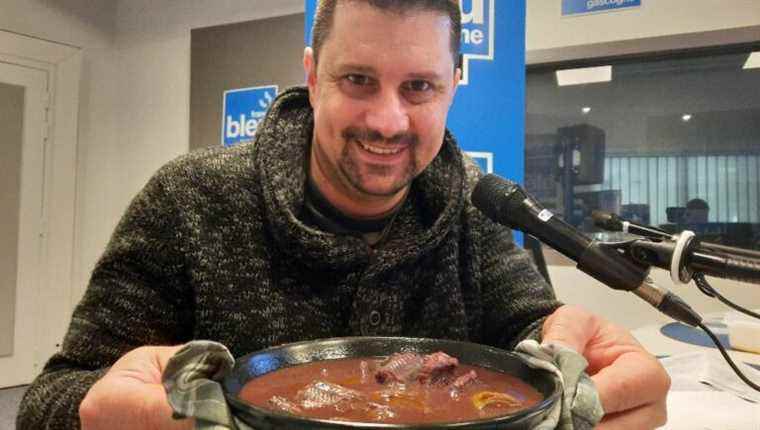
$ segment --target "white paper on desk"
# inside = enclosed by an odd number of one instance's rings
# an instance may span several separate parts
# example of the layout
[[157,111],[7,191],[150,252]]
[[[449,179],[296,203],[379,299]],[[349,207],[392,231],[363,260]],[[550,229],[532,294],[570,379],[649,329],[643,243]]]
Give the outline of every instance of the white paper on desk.
[[687,353],[670,356],[659,360],[671,378],[671,391],[713,391],[714,389],[704,384],[700,380],[701,369],[704,365],[704,358],[701,351],[700,352]]
[[[732,394],[744,399],[760,403],[760,394],[740,380],[718,351],[701,351],[697,352],[676,355],[660,360],[671,377],[672,382],[671,391],[703,391],[710,390],[701,383],[707,384],[714,389]],[[752,381],[760,385],[760,371],[750,367],[743,363],[737,361],[736,366]]]
[[670,391],[667,398],[668,422],[661,430],[760,430],[760,404],[754,403],[740,399],[730,393],[715,391]]
[[[751,388],[739,378],[730,366],[720,354],[716,351],[704,352],[705,357],[705,365],[701,368],[700,380],[722,391],[732,393],[744,399],[760,403],[760,393]],[[735,364],[747,378],[759,385],[760,385],[760,371],[735,360]]]

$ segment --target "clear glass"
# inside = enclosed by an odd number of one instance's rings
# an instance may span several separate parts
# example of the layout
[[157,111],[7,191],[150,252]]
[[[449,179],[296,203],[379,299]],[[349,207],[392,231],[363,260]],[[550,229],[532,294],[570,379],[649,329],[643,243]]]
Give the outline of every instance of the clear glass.
[[594,226],[591,216],[593,209],[615,213],[627,220],[674,232],[689,229],[711,242],[760,250],[760,68],[744,68],[748,52],[667,59],[640,60],[613,64],[612,81],[558,87],[554,69],[528,72],[526,83],[527,114],[526,123],[526,188],[546,206],[572,224],[601,239],[621,239],[621,234],[605,232]]

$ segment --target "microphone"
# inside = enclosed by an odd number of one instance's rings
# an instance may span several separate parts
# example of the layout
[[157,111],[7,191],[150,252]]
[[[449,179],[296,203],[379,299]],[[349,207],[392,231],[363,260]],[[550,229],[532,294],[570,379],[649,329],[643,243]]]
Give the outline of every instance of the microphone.
[[648,277],[649,267],[635,262],[613,247],[593,240],[543,207],[518,185],[511,181],[489,173],[479,180],[471,196],[473,205],[495,222],[534,236],[577,263],[577,268],[613,289],[631,291],[673,319],[695,326],[701,322],[701,317],[676,295],[666,289],[658,286]]
[[543,207],[515,183],[495,175],[490,174],[483,177],[476,186],[471,197],[472,203],[487,216],[496,222],[532,235],[574,261],[578,263],[578,268],[614,289],[630,291],[637,289],[648,275],[649,271],[648,267],[636,264],[619,254],[617,250],[593,240]]
[[655,228],[634,223],[626,220],[613,213],[610,213],[594,210],[591,215],[595,225],[609,231],[619,231],[657,239],[666,239],[672,236],[664,231]]
[[670,234],[655,228],[627,221],[612,213],[593,211],[592,216],[596,225],[609,231],[621,231],[655,239],[655,242],[643,241],[634,241],[631,246],[631,254],[635,260],[645,264],[656,266],[670,271],[672,280],[677,284],[684,284],[690,281],[693,273],[697,272],[712,276],[753,283],[760,283],[760,252],[700,241],[689,230],[678,234]]

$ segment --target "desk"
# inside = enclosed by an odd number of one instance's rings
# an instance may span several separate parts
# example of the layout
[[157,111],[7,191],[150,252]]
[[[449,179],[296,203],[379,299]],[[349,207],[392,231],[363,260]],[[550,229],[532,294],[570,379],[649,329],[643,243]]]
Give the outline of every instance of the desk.
[[[760,404],[742,400],[730,393],[712,390],[705,386],[703,391],[698,384],[692,384],[692,388],[682,390],[683,384],[677,384],[674,377],[674,383],[668,396],[668,424],[661,430],[760,430]],[[677,340],[664,334],[662,330],[668,323],[648,325],[632,331],[633,334],[646,349],[655,355],[661,357],[704,351],[718,352],[715,347],[700,346],[696,344]],[[730,355],[734,361],[760,366],[760,354],[729,350]],[[716,326],[716,335],[720,335],[719,327],[716,323],[720,316],[711,315],[707,320],[709,326]],[[758,378],[752,378],[759,383]],[[728,364],[723,362],[727,369]],[[695,329],[702,333],[701,329]]]
[[[661,330],[667,324],[652,324],[633,330],[632,332],[634,336],[649,352],[659,357],[670,356],[678,354],[700,351],[718,351],[714,346],[708,347],[701,346],[681,341],[675,339],[664,335]],[[760,354],[757,354],[727,349],[733,360],[743,362],[749,364],[760,366]],[[693,329],[703,333],[702,329]],[[720,335],[720,332],[715,333]]]

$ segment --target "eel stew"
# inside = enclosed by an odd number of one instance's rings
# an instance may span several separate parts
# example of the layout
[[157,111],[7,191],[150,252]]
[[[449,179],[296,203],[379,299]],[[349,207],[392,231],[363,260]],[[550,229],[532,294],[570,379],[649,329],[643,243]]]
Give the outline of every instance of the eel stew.
[[471,421],[512,414],[535,405],[543,400],[542,395],[532,387],[518,378],[482,367],[460,364],[457,359],[442,352],[424,355],[406,352],[395,354],[386,358],[357,358],[321,361],[280,369],[249,381],[238,395],[242,400],[262,408],[311,418],[370,423],[413,424]]

